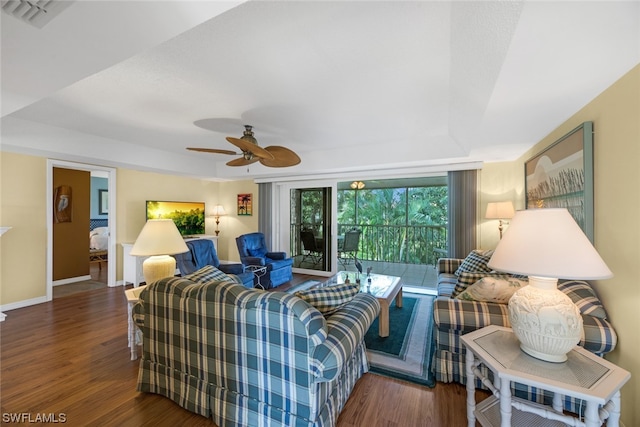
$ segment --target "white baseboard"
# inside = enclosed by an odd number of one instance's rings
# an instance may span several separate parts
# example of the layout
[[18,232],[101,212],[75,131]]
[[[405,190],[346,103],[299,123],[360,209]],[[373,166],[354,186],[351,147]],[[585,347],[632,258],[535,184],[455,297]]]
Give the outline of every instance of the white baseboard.
[[57,286],[69,284],[92,279],[90,275],[84,275],[86,276],[81,276],[70,278],[58,280],[52,282],[52,286]]
[[41,296],[43,297],[39,297],[7,304],[0,306],[0,311],[4,313],[4,312],[12,310],[42,303],[47,302],[46,296]]
[[4,321],[6,318],[6,314],[5,314],[1,312],[0,313],[0,322]]

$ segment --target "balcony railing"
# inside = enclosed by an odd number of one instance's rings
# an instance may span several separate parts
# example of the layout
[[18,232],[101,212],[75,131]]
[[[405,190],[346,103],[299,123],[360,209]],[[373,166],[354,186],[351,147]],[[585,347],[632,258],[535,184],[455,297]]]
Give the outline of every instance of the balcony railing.
[[447,245],[447,226],[443,226],[375,225],[349,224],[338,224],[338,232],[340,236],[353,227],[361,230],[358,258],[362,260],[390,262],[412,264],[434,264],[441,255],[436,249],[444,250]]
[[[447,247],[447,229],[446,225],[438,226],[403,226],[348,224],[338,224],[338,235],[343,236],[346,231],[355,228],[361,230],[359,248],[357,257],[361,260],[411,264],[427,264],[434,265]],[[303,228],[313,230],[316,237],[321,238],[322,236],[317,226],[306,224],[291,224],[291,230],[292,236],[300,236],[300,232]],[[303,247],[299,237],[292,244],[292,253],[298,255],[303,254]]]

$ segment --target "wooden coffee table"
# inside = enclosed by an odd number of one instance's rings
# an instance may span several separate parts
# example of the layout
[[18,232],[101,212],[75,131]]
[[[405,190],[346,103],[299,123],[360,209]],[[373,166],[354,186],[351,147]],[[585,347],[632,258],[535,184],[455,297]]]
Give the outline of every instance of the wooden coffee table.
[[[402,308],[402,287],[403,285],[401,277],[392,276],[377,274],[371,274],[370,276],[360,275],[361,279],[360,292],[369,293],[377,298],[381,307],[379,315],[379,337],[389,337],[389,306],[395,297],[396,307]],[[345,283],[345,272],[341,272],[329,280],[326,285]],[[351,282],[355,282],[355,273],[349,271],[348,276]]]

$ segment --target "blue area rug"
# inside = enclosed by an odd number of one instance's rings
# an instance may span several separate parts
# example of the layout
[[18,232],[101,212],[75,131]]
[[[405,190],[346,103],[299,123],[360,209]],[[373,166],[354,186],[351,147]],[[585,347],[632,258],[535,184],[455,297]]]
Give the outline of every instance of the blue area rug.
[[403,293],[403,308],[397,308],[394,301],[389,309],[390,329],[390,336],[382,339],[378,334],[378,318],[372,324],[365,336],[365,342],[371,372],[432,387],[435,385],[435,380],[430,370],[430,365],[433,354],[433,308],[434,296]]

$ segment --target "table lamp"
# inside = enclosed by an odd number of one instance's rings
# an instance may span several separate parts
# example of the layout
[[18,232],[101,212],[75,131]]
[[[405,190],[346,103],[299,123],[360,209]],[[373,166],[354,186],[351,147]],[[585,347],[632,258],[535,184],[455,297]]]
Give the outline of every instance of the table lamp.
[[187,252],[189,250],[172,219],[150,219],[146,223],[135,242],[130,253],[134,256],[150,256],[143,263],[143,275],[147,285],[162,278],[174,276],[176,267],[176,260],[170,255]]
[[219,228],[218,230],[220,216],[225,216],[226,212],[223,206],[221,205],[217,205],[213,207],[213,212],[212,216],[215,218],[216,226],[215,235],[218,236],[219,234]]
[[507,219],[511,219],[515,214],[513,204],[511,201],[507,201],[503,202],[488,202],[487,207],[485,218],[490,219],[499,219],[499,228],[500,238],[502,238],[503,232],[503,220]]
[[558,278],[582,280],[611,278],[613,275],[584,233],[566,209],[530,209],[516,212],[510,225],[497,246],[488,264],[493,270],[529,276],[529,285],[517,290],[509,301],[508,307],[511,326],[524,352],[539,359],[554,362],[562,362],[567,359],[566,354],[579,343],[583,330],[582,319],[579,310],[569,297],[557,289]]

